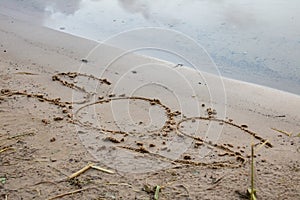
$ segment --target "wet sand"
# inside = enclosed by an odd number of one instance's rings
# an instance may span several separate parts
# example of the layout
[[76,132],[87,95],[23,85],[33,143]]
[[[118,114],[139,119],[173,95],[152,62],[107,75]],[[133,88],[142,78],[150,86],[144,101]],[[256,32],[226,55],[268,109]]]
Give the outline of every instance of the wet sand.
[[[125,54],[121,49],[100,45],[95,42],[36,26],[4,16],[0,15],[0,66],[1,70],[0,89],[0,112],[1,128],[0,133],[1,185],[0,189],[1,197],[11,199],[52,199],[58,195],[56,199],[153,199],[155,194],[155,186],[160,185],[159,199],[242,199],[250,185],[250,149],[251,143],[255,144],[255,159],[256,181],[255,185],[259,199],[296,199],[299,195],[299,166],[300,118],[298,110],[300,106],[300,96],[248,83],[227,79],[163,61],[131,54]],[[90,169],[70,179],[71,174],[85,167],[90,162],[109,171]]]

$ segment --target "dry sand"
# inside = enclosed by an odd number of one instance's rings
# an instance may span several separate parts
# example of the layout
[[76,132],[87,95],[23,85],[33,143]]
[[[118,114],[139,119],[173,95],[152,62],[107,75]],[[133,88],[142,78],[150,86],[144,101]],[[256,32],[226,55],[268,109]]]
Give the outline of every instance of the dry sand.
[[[155,186],[160,185],[159,199],[243,199],[246,191],[250,184],[250,165],[249,158],[251,142],[256,145],[255,171],[255,183],[258,199],[299,199],[300,165],[299,161],[300,121],[300,96],[259,86],[223,78],[182,67],[174,68],[174,64],[131,54],[121,55],[123,50],[103,45],[91,52],[98,43],[33,25],[0,15],[0,87],[1,91],[0,98],[0,191],[1,199],[52,199],[58,195],[57,199],[154,199]],[[113,172],[112,174],[95,169],[90,169],[71,179],[67,178],[73,173],[85,167],[89,162]]]

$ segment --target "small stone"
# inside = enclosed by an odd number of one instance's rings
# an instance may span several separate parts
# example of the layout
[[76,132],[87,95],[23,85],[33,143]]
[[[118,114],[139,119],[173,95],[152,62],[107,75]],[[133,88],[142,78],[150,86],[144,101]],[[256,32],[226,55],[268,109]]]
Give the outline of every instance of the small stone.
[[58,117],[54,117],[53,120],[55,121],[59,121],[63,120],[63,117],[57,116]]
[[88,60],[86,59],[81,59],[81,62],[86,63],[88,63]]
[[138,141],[135,143],[139,146],[143,146],[143,143],[139,141]]
[[109,85],[111,85],[111,82],[109,81],[105,78],[103,80],[102,78],[102,83]]
[[189,155],[184,155],[183,159],[186,160],[191,160],[191,156]]
[[42,122],[45,124],[49,124],[50,123],[49,120],[45,119],[42,119]]

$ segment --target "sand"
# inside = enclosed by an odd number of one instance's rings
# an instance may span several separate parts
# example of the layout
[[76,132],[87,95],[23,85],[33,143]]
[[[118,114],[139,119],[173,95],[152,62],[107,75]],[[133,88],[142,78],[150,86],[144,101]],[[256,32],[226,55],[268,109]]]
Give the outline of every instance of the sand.
[[[250,156],[251,144],[255,144],[255,185],[258,199],[295,199],[299,198],[300,166],[299,160],[300,122],[300,96],[285,92],[212,75],[174,64],[151,58],[130,54],[124,54],[123,50],[66,34],[26,23],[0,14],[0,90],[0,119],[1,123],[0,136],[0,193],[2,199],[74,199],[154,199],[156,188],[160,199],[244,199],[250,184]],[[88,165],[88,169],[70,180],[71,175]],[[110,171],[90,168],[90,163]]]

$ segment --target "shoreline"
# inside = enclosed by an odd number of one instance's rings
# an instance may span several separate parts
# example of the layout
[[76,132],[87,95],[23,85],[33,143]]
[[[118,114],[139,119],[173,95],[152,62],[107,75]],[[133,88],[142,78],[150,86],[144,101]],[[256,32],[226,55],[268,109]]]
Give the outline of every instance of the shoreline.
[[[278,66],[279,71],[275,71],[270,68],[262,69],[258,72],[259,68],[255,67],[258,73],[258,74],[252,74],[250,78],[246,75],[251,74],[251,67],[248,66],[247,69],[241,69],[241,66],[237,67],[232,67],[234,64],[230,67],[227,62],[227,65],[220,64],[219,69],[222,73],[223,76],[230,79],[239,80],[246,82],[264,86],[284,91],[295,94],[300,95],[299,91],[300,91],[299,83],[296,76],[292,77],[285,74],[284,76],[281,74],[284,74],[284,69],[282,69]],[[28,5],[27,10],[30,14],[26,13],[18,12],[18,11],[22,10],[22,6],[18,6],[13,9],[13,5],[7,5],[6,4],[7,8],[1,10],[8,16],[13,16],[19,19],[27,19],[24,21],[34,21],[35,23],[36,25],[41,26],[44,24],[39,20],[35,21],[35,18],[43,18],[43,13],[34,9],[34,7],[30,7],[33,5]],[[80,37],[89,40],[97,42],[99,41],[93,39],[97,38],[92,34],[89,38],[87,33],[81,34],[77,32],[72,32],[68,33],[68,28],[66,31],[60,30],[56,30],[59,29],[52,26],[46,25],[44,26],[50,28],[50,29],[75,36],[76,37]],[[266,75],[268,73],[263,70],[269,70],[270,75]],[[156,54],[158,58],[161,55]],[[299,73],[295,69],[295,73]],[[168,58],[163,56],[163,58],[168,59]],[[131,42],[135,42],[133,39]],[[218,61],[219,62],[223,63],[222,61]],[[210,52],[213,53],[213,51]]]
[[[8,16],[6,15],[0,14],[2,17],[9,18],[13,21],[15,20],[28,25],[29,26],[39,27],[40,28],[46,30],[53,33],[53,34],[57,33],[61,36],[75,38],[73,39],[77,38],[83,41],[88,41],[88,43],[94,43],[95,47],[96,46],[103,43],[89,38],[77,36],[70,33],[68,33],[56,30],[46,27],[38,26],[30,23],[26,21],[22,21],[13,17]],[[220,77],[225,80],[232,81],[239,83],[247,84],[251,85],[255,87],[263,88],[272,90],[289,94],[293,95],[300,96],[300,95],[295,93],[271,87],[265,86],[266,85],[261,85],[254,83],[240,80],[231,78],[230,77],[222,76],[207,72],[201,71],[199,72],[202,73],[209,74],[213,76]],[[162,59],[149,56],[145,55],[136,54],[138,58],[139,57],[143,57],[147,59],[151,59],[156,61],[159,62],[165,63],[168,65],[173,65],[175,66],[176,64],[171,62],[171,61],[162,60]],[[123,51],[123,49],[116,46],[108,46],[113,49],[118,49],[119,51]],[[188,66],[181,66],[192,70],[199,71],[189,66]],[[90,47],[90,51],[94,48]],[[103,45],[107,46],[106,44]]]
[[[0,123],[4,125],[0,131],[0,158],[2,162],[0,176],[5,182],[0,189],[0,195],[14,199],[18,198],[31,199],[36,198],[47,199],[67,191],[71,192],[81,188],[86,189],[65,198],[92,199],[100,198],[114,199],[118,198],[137,199],[152,198],[155,192],[151,188],[157,185],[164,187],[159,193],[161,199],[179,199],[185,197],[191,199],[205,196],[209,199],[239,199],[249,186],[249,156],[251,143],[259,146],[265,143],[256,153],[256,185],[258,196],[262,199],[297,198],[299,194],[299,168],[300,116],[297,109],[300,105],[300,96],[282,91],[253,84],[221,77],[183,67],[174,68],[174,64],[156,59],[132,54],[126,54],[120,49],[104,45],[87,56],[87,52],[97,46],[95,42],[46,28],[32,25],[0,14],[0,73]],[[74,179],[67,178],[91,162],[115,173],[108,173],[91,169],[80,174]]]

